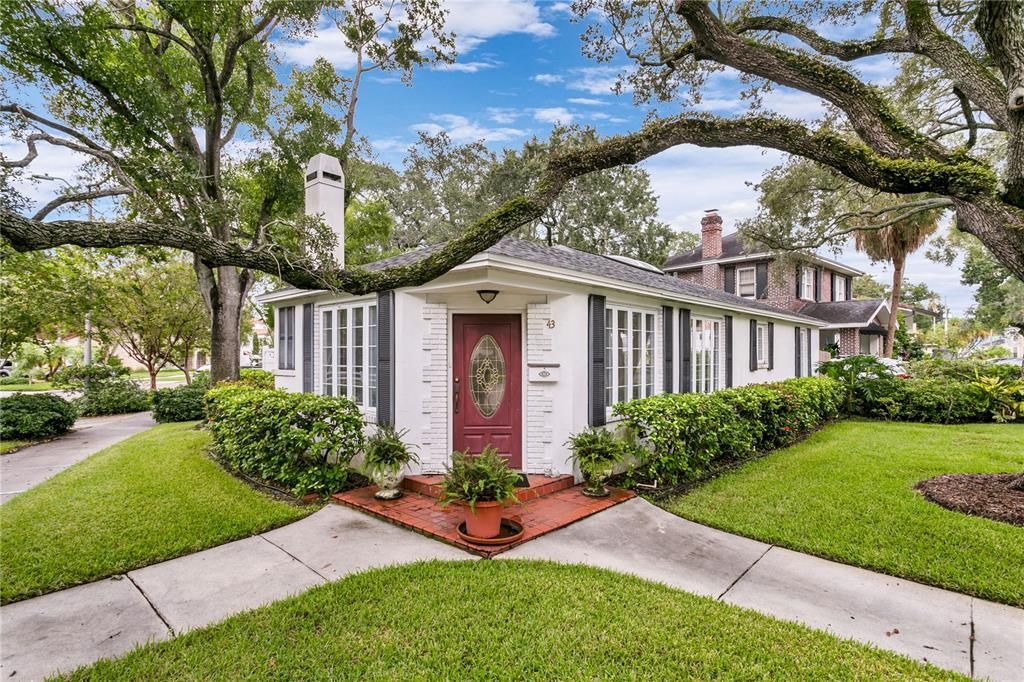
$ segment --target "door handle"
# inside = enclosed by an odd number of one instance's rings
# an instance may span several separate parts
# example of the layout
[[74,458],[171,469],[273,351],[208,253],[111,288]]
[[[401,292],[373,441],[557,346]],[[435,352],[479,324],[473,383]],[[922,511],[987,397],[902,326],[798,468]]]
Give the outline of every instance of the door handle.
[[459,412],[460,400],[460,380],[457,376],[454,379],[454,393],[453,397],[454,401],[454,412],[457,413]]

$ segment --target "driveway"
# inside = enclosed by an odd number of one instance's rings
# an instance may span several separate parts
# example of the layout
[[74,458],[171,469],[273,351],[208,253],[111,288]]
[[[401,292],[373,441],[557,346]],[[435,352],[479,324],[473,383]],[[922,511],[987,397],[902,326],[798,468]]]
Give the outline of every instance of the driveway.
[[111,445],[156,425],[149,411],[132,414],[78,419],[73,431],[53,441],[28,447],[8,455],[0,456],[0,504],[22,492],[37,485],[70,466]]

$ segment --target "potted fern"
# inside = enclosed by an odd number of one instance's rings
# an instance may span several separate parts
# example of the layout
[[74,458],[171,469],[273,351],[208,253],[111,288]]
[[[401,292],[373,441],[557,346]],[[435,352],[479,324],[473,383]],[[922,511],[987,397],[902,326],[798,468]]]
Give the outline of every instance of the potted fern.
[[402,471],[405,466],[418,460],[413,450],[416,446],[407,444],[402,440],[408,430],[398,431],[391,425],[382,425],[367,439],[363,467],[364,473],[377,484],[379,489],[374,496],[379,499],[392,500],[401,497],[402,493],[399,487],[402,477]]
[[488,445],[480,454],[474,455],[464,452],[454,452],[441,486],[441,503],[443,507],[454,502],[462,502],[466,507],[466,534],[474,538],[487,539],[497,538],[501,531],[501,513],[504,505],[517,499],[515,485],[520,475],[509,468],[505,459],[501,457],[493,446]]
[[623,446],[611,432],[598,428],[591,428],[569,438],[567,443],[572,453],[570,458],[579,468],[584,478],[583,494],[592,497],[603,497],[610,494],[604,483],[611,477],[615,467],[623,458]]

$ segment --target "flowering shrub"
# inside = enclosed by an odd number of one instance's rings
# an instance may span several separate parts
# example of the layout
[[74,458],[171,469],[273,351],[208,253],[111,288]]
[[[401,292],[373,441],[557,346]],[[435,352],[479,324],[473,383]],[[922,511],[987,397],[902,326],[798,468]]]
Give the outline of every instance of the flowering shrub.
[[736,460],[788,444],[839,415],[844,393],[841,383],[829,378],[801,378],[770,384],[754,385],[718,391],[710,394],[664,394],[616,405],[614,413],[622,416],[639,443],[632,454],[639,460],[637,472],[641,477],[671,484],[697,476],[716,460]]
[[309,493],[329,494],[342,488],[347,480],[349,462],[363,448],[363,420],[357,407],[348,399],[254,388],[240,382],[221,383],[205,394],[206,412],[215,452],[229,464],[245,474],[264,480],[280,483],[297,495]]

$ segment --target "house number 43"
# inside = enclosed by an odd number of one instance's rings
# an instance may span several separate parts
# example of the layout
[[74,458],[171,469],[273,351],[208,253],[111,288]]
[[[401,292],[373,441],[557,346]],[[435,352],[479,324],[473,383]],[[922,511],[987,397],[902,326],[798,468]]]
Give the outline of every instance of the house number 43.
[[557,322],[553,319],[548,319],[546,324],[547,328],[551,329],[555,328]]

